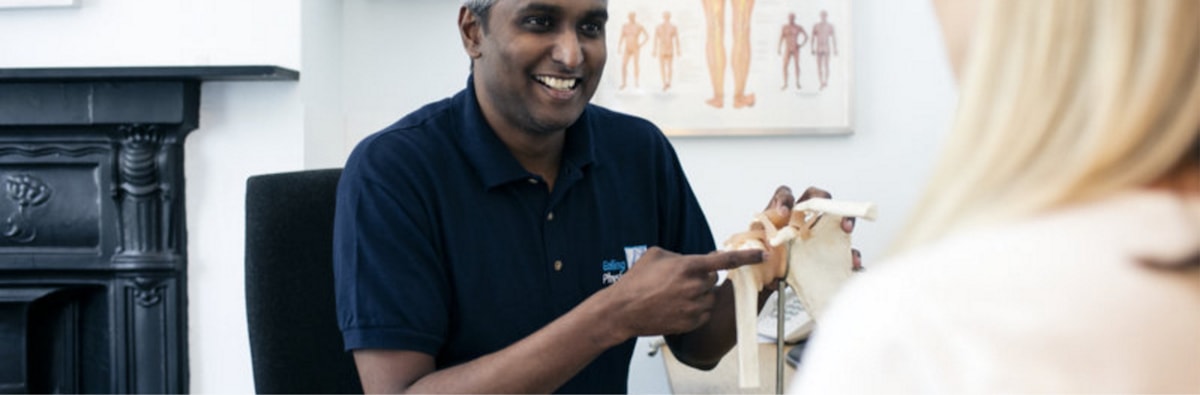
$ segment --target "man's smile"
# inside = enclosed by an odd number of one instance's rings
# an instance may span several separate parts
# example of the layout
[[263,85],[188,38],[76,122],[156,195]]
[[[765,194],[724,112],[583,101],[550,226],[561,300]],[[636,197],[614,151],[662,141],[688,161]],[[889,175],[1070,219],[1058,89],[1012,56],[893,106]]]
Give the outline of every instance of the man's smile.
[[567,92],[574,90],[577,85],[578,85],[579,79],[575,78],[564,78],[542,75],[534,76],[534,79],[553,90]]

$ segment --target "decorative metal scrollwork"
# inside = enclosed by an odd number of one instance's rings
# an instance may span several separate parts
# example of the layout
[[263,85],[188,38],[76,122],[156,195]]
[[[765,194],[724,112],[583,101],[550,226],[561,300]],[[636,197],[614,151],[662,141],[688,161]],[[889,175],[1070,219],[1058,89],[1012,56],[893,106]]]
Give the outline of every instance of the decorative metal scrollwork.
[[8,175],[5,181],[6,197],[17,205],[17,210],[7,217],[3,235],[9,239],[19,243],[28,243],[33,241],[37,235],[36,229],[31,225],[28,216],[31,209],[44,204],[49,200],[52,194],[52,188],[39,178],[26,174]]

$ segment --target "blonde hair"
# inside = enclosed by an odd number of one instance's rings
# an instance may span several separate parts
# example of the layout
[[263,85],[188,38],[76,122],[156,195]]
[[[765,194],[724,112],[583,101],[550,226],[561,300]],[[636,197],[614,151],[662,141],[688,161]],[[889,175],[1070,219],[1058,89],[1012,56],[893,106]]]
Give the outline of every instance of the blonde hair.
[[1103,197],[1125,190],[1148,186],[1183,166],[1200,166],[1196,153],[1200,145],[1200,0],[985,0],[979,10],[979,21],[966,64],[957,116],[939,164],[905,232],[893,247],[894,253],[929,242],[956,230],[1029,216],[1050,209]]

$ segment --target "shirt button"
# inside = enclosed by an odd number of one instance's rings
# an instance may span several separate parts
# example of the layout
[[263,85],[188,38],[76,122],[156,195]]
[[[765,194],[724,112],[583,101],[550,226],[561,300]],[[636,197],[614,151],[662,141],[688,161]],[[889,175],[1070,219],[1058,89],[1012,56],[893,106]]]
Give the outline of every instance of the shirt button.
[[554,263],[554,269],[556,272],[562,270],[563,264],[561,260],[556,260]]
[[538,184],[538,183],[537,179],[533,178],[529,178],[528,181],[531,184]]
[[547,221],[553,221],[554,217],[554,213],[553,212],[549,212],[547,216]]

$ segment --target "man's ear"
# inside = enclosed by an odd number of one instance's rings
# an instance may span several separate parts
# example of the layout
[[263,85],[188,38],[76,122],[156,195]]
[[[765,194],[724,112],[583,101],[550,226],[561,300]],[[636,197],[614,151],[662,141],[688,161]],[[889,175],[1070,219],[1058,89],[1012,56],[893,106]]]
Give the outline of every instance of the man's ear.
[[460,8],[458,20],[458,25],[464,48],[471,59],[479,58],[481,55],[480,47],[483,39],[482,22],[476,15],[464,6]]

